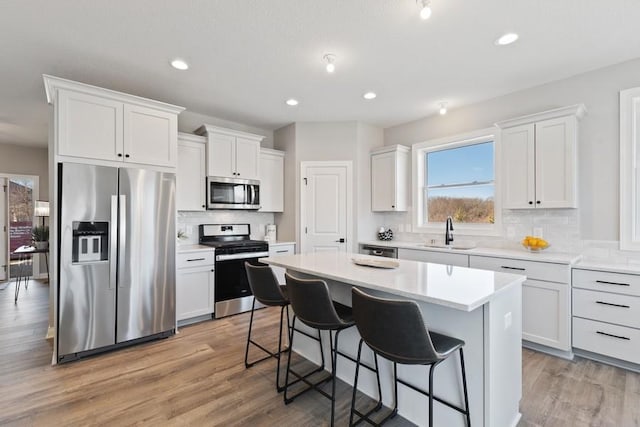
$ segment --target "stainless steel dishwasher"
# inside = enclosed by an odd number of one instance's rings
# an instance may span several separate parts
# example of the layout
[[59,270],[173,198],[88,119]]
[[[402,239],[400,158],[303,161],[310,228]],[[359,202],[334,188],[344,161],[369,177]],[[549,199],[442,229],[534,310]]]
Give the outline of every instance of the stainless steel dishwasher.
[[360,249],[360,253],[370,255],[386,257],[391,258],[398,258],[398,249],[394,247],[381,246],[369,245],[361,245]]

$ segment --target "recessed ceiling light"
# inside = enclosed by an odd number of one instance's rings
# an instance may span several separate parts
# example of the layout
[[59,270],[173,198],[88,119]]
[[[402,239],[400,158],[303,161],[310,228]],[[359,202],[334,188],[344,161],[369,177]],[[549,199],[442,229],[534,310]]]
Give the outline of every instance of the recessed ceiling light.
[[447,112],[447,102],[440,102],[439,105],[439,114],[441,115],[445,115]]
[[291,99],[286,100],[286,104],[289,106],[296,106],[300,103],[295,99],[291,98]]
[[363,93],[363,97],[368,100],[371,100],[376,98],[377,96],[377,94],[373,92],[368,92],[364,94]]
[[325,61],[326,63],[326,71],[329,73],[333,73],[335,70],[335,63],[336,57],[334,54],[328,53],[323,56],[324,63]]
[[432,12],[430,4],[430,0],[416,0],[417,3],[420,9],[420,17],[422,20],[426,20],[430,18],[432,14]]
[[514,33],[507,33],[499,37],[495,42],[495,44],[501,46],[508,45],[517,41],[519,37],[518,34]]
[[180,59],[175,59],[171,61],[171,66],[179,70],[188,70],[189,66],[184,60]]

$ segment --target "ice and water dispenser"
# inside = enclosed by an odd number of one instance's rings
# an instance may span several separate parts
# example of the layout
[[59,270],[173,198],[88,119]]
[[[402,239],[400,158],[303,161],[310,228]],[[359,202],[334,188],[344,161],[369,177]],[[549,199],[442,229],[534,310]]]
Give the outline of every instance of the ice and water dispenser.
[[73,221],[72,263],[81,263],[107,261],[108,257],[109,229],[109,222]]

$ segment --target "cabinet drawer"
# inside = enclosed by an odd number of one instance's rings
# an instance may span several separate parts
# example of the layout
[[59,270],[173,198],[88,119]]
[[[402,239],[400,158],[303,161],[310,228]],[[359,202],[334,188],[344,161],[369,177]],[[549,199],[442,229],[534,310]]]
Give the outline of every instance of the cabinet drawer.
[[640,361],[640,330],[621,326],[613,325],[596,321],[577,318],[573,318],[573,346],[577,348],[638,364]]
[[543,262],[518,260],[503,258],[476,256],[470,256],[470,267],[501,272],[512,273],[526,275],[528,279],[562,283],[570,283],[571,276],[570,269],[568,265]]
[[278,245],[270,246],[269,249],[269,256],[295,255],[295,247],[292,243],[288,245]]
[[573,289],[573,315],[590,319],[602,321],[636,328],[640,328],[640,297],[636,297],[581,289]]
[[202,251],[204,252],[181,253],[177,254],[177,260],[176,265],[178,269],[183,268],[187,268],[205,266],[209,266],[213,267],[215,263],[215,256],[214,251]]
[[574,288],[581,288],[631,295],[640,296],[640,276],[636,275],[619,273],[604,272],[588,270],[574,269],[573,272],[572,284]]

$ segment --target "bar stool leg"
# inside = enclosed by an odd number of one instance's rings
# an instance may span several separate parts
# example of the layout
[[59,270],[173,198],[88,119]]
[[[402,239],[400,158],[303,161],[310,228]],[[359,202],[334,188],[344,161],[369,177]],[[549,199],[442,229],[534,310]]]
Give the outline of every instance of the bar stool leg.
[[433,427],[433,381],[434,369],[435,365],[433,363],[429,368],[429,395],[428,393],[429,401],[429,427]]
[[251,340],[251,336],[253,320],[255,307],[255,297],[253,300],[250,318],[250,322],[249,327],[247,339],[245,353],[245,368],[248,368],[254,365],[254,363],[249,364],[248,361],[248,355],[249,347]]
[[360,339],[358,347],[357,357],[356,362],[355,375],[353,387],[352,392],[352,399],[350,413],[349,426],[353,426],[353,420],[355,409],[355,405],[356,395],[358,380],[360,364],[362,347],[364,340]]
[[284,390],[284,387],[280,385],[280,376],[281,356],[283,351],[289,351],[289,347],[282,351],[282,331],[283,327],[284,311],[287,306],[282,306],[280,315],[279,338],[278,345],[277,362],[276,383],[276,387],[278,394]]
[[460,353],[460,359],[462,375],[465,406],[465,413],[467,420],[467,427],[471,427],[470,410],[468,398],[468,392],[466,378],[466,373],[464,360],[463,349],[462,347],[459,349]]
[[[341,330],[337,330],[334,336],[335,342],[332,346],[332,383],[331,406],[331,426],[334,426],[335,405],[336,389],[337,364],[338,346],[338,339],[340,331]],[[329,331],[329,337],[331,343],[331,331]]]

